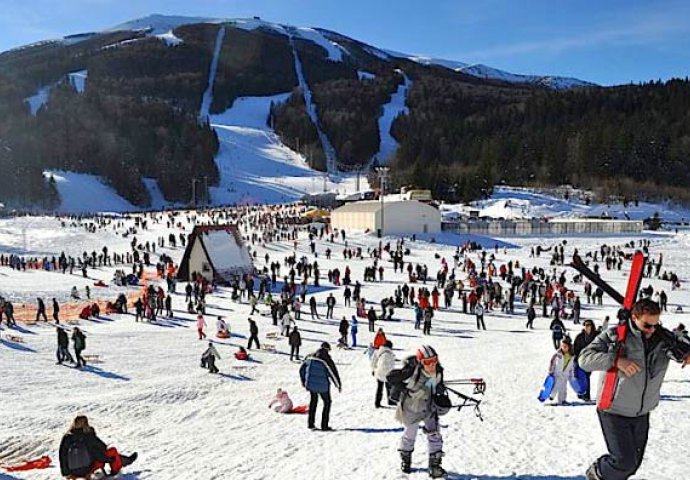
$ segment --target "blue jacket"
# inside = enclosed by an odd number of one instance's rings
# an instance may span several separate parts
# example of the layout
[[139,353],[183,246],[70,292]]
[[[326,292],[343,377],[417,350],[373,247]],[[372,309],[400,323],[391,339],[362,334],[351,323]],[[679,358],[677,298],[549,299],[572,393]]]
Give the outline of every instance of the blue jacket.
[[302,385],[310,392],[321,393],[329,392],[331,381],[337,388],[341,388],[340,378],[336,367],[332,359],[325,349],[320,349],[315,353],[306,357],[300,368],[300,376]]
[[352,334],[356,334],[358,331],[358,321],[354,315],[353,314],[350,329]]

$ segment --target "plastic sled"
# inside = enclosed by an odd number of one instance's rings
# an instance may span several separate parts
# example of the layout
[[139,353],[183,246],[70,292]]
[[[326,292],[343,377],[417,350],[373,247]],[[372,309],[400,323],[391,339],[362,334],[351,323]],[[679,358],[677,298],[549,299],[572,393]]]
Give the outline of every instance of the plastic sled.
[[9,472],[22,471],[26,471],[36,469],[45,469],[51,466],[51,458],[47,456],[43,456],[37,459],[25,461],[21,464],[12,466],[4,466],[5,470]]
[[589,386],[589,380],[587,376],[585,371],[578,366],[575,367],[574,376],[570,380],[570,384],[573,389],[577,395],[583,395],[586,393]]
[[555,378],[553,374],[549,374],[546,378],[543,385],[542,389],[538,397],[539,401],[543,402],[550,398],[550,396],[554,388],[556,383]]
[[293,414],[303,414],[308,413],[308,407],[305,403],[305,405],[300,405],[292,408],[288,413]]

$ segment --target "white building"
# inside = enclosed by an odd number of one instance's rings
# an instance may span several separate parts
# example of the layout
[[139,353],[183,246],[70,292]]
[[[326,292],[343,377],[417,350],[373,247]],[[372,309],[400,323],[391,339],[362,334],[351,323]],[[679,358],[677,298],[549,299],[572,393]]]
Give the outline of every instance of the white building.
[[383,207],[380,201],[366,201],[349,203],[334,210],[331,215],[332,226],[336,229],[369,231],[377,233],[382,229],[384,235],[410,233],[433,233],[441,231],[441,214],[438,209],[427,204],[413,200],[401,201],[384,202]]
[[196,226],[190,235],[183,258],[178,271],[178,279],[185,281],[191,281],[194,273],[201,275],[210,281],[214,279],[220,283],[227,283],[234,277],[239,277],[253,272],[254,268],[252,259],[236,226],[232,225],[214,225],[212,226]]

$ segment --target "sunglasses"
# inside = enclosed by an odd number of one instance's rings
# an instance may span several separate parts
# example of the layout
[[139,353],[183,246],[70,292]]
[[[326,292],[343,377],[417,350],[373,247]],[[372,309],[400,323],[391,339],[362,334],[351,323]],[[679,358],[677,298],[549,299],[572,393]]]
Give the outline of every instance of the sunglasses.
[[431,357],[433,358],[426,358],[421,360],[421,363],[425,366],[432,366],[437,364],[438,363],[438,359],[435,357]]
[[660,323],[652,324],[645,322],[642,323],[642,324],[645,329],[656,329],[660,327],[661,325]]

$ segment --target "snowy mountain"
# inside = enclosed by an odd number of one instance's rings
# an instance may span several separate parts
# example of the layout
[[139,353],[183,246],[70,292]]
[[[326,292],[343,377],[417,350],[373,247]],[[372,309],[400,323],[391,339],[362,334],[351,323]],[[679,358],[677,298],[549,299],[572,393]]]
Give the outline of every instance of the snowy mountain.
[[[582,87],[591,87],[597,84],[575,78],[547,75],[533,75],[515,74],[480,64],[469,64],[458,61],[441,59],[420,55],[414,55],[388,50],[382,50],[372,46],[366,45],[368,52],[382,59],[387,60],[398,58],[405,58],[424,65],[436,65],[484,79],[497,80],[512,83],[520,83],[538,85],[560,90]],[[239,27],[248,29],[265,28],[272,29],[280,32],[290,27],[262,20],[258,18],[249,19],[239,18],[217,18],[173,16],[155,14],[119,24],[105,31],[141,30],[152,36],[164,34],[179,26],[200,23],[230,23]],[[325,48],[329,51],[329,59],[342,62],[343,54],[347,54],[347,50],[337,43],[337,37],[344,37],[337,33],[322,29],[296,28],[300,36]]]
[[[400,166],[398,183],[431,189],[438,198],[454,200],[480,197],[482,185],[470,179],[518,184],[528,179],[578,178],[584,185],[590,176],[599,180],[618,173],[621,168],[611,169],[608,152],[620,152],[615,165],[623,165],[635,158],[634,181],[649,180],[639,165],[660,164],[658,185],[670,178],[680,182],[688,170],[671,154],[684,159],[685,144],[648,148],[659,144],[658,135],[649,138],[616,129],[645,124],[661,125],[648,104],[660,96],[674,102],[679,89],[670,89],[666,95],[648,95],[655,86],[623,87],[580,89],[594,84],[566,77],[514,74],[485,66],[389,51],[326,29],[294,26],[252,18],[223,18],[150,15],[97,32],[77,34],[0,53],[0,128],[6,148],[0,149],[0,158],[18,178],[0,178],[0,201],[15,208],[57,208],[62,190],[78,183],[69,173],[92,176],[136,208],[147,208],[162,204],[179,205],[194,201],[288,200],[321,189],[347,190],[353,183],[348,172],[364,171],[375,162]],[[251,172],[288,158],[298,172],[306,172],[296,189],[275,188],[267,197],[244,190],[236,194],[229,185],[250,185]],[[261,109],[261,132],[246,130],[246,122],[233,116],[235,124],[226,125],[220,116],[234,110],[240,100]],[[612,126],[607,138],[632,137],[637,143],[623,146],[601,144],[593,125]],[[567,154],[583,156],[565,165],[582,171],[549,173],[562,165],[558,157],[577,144],[594,145],[594,150],[581,148]],[[621,123],[616,114],[631,115],[622,99],[634,95],[639,122]],[[554,119],[545,138],[540,118]],[[681,120],[673,117],[664,131],[682,131],[672,126]],[[265,148],[254,148],[262,134],[268,139]],[[47,176],[43,172],[60,172],[61,181]],[[236,128],[229,143],[226,126]],[[520,169],[512,168],[514,158],[520,158]],[[575,106],[582,114],[568,116]],[[326,172],[325,183],[315,180]],[[573,88],[568,96],[559,91]],[[569,137],[577,132],[577,143]],[[194,187],[204,184],[203,193]]]
[[515,74],[484,65],[480,64],[469,64],[457,61],[440,59],[421,55],[410,55],[398,52],[387,50],[386,53],[393,57],[405,58],[424,65],[437,65],[458,72],[464,73],[479,78],[491,80],[497,80],[511,83],[536,85],[543,86],[557,90],[565,90],[573,88],[588,87],[593,87],[597,86],[596,84],[570,77],[538,75],[531,75]]

